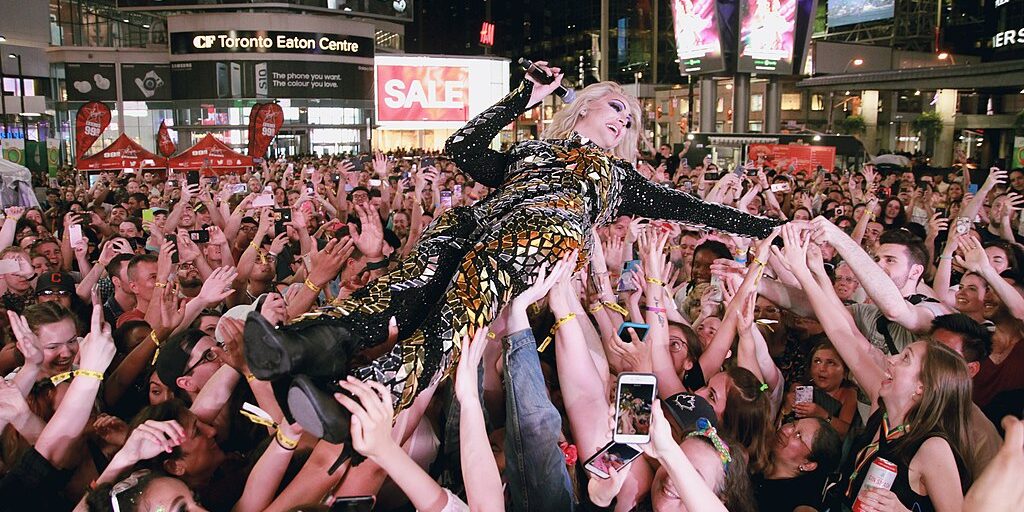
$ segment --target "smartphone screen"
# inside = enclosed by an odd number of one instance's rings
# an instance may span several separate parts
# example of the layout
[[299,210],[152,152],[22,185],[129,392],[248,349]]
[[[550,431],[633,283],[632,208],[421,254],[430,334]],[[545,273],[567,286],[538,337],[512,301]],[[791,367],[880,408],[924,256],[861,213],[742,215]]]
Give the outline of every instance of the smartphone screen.
[[445,208],[452,208],[452,192],[449,190],[442,190],[440,193],[440,199],[441,205]]
[[88,176],[89,184],[90,188],[94,186],[100,179],[100,175],[98,174],[91,174]]
[[636,291],[636,288],[632,281],[632,273],[640,267],[640,260],[631,260],[624,263],[616,291],[619,292],[627,292]]
[[71,246],[73,247],[77,246],[82,239],[82,226],[79,224],[73,224],[68,227],[69,231],[69,237]]
[[245,194],[249,191],[246,183],[240,183],[232,185],[232,193],[236,195]]
[[155,216],[154,212],[152,208],[142,210],[142,218],[143,222],[154,222]]
[[291,222],[291,210],[287,208],[274,209],[275,221],[275,230],[278,235],[286,231],[286,223]]
[[634,445],[618,443],[611,441],[596,454],[584,463],[584,468],[600,478],[605,479],[610,478],[610,468],[620,471],[642,454],[642,449]]
[[187,233],[189,233],[190,240],[196,243],[208,243],[210,240],[210,236],[208,231],[204,229],[199,230],[191,230]]
[[654,399],[656,395],[656,379],[653,374],[633,373],[621,373],[618,379],[616,397],[616,414],[613,440],[618,443],[644,444],[650,442],[650,417]]
[[374,178],[376,179],[370,179],[369,181],[369,185],[373,187],[379,187],[382,185],[382,181],[379,179]]

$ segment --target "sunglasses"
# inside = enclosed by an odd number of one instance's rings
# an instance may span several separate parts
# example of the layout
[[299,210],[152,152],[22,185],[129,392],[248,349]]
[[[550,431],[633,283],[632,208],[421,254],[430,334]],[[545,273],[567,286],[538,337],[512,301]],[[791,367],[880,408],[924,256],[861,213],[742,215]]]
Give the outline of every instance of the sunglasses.
[[68,290],[62,290],[48,289],[40,291],[37,295],[44,296],[53,296],[55,295],[63,297],[72,295]]

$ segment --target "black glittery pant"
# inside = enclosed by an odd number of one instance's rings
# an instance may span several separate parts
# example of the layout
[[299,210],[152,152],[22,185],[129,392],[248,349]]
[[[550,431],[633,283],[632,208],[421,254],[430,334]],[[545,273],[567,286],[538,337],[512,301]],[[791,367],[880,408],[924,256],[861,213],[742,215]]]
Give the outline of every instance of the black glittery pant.
[[421,389],[454,372],[464,336],[472,337],[478,329],[489,324],[511,299],[531,285],[541,264],[554,264],[567,253],[582,246],[586,236],[579,223],[566,222],[566,216],[549,208],[524,208],[512,211],[501,219],[481,219],[473,208],[457,208],[444,213],[428,228],[412,253],[393,271],[379,278],[339,305],[326,308],[293,326],[300,329],[305,321],[336,322],[364,336],[367,345],[377,345],[385,340],[389,318],[394,316],[398,325],[400,342],[392,350],[366,365],[351,372],[360,379],[378,381],[391,389],[398,410],[407,407]]

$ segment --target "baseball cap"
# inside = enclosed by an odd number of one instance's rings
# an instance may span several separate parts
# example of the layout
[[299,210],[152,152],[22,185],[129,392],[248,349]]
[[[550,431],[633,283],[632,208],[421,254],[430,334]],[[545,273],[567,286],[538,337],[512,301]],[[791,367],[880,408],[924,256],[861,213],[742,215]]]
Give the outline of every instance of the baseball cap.
[[687,392],[682,392],[671,396],[664,400],[663,403],[679,427],[685,431],[695,429],[698,421],[702,418],[706,419],[712,426],[717,428],[717,416],[712,406],[702,396]]
[[154,365],[154,369],[162,383],[174,392],[181,391],[176,381],[182,376],[187,366],[191,350],[201,338],[207,335],[198,329],[190,329],[176,336],[171,337],[168,341],[162,344]]
[[36,285],[36,293],[39,294],[50,294],[62,291],[72,295],[75,291],[75,281],[69,274],[61,272],[51,272],[43,272],[38,278]]

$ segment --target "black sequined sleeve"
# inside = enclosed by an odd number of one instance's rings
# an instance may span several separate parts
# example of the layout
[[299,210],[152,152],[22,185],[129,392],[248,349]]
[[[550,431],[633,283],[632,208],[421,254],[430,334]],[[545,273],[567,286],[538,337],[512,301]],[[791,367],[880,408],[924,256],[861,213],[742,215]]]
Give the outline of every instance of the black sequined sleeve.
[[532,83],[524,80],[521,85],[497,103],[475,117],[451,136],[445,143],[445,153],[450,156],[459,168],[474,180],[491,188],[499,187],[503,183],[508,165],[508,155],[488,148],[493,139],[503,127],[509,124],[525,111],[532,91]]
[[676,221],[723,231],[736,235],[761,238],[766,237],[774,227],[781,225],[784,221],[752,215],[734,208],[719,204],[702,201],[694,196],[653,183],[648,180],[630,167],[626,169],[626,178],[623,183],[622,194],[618,214]]

